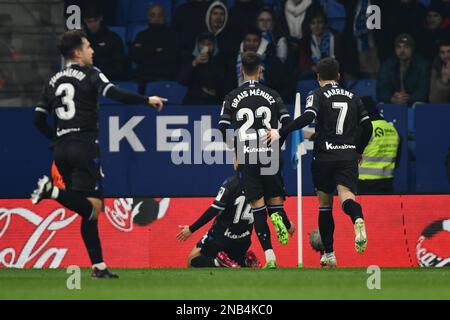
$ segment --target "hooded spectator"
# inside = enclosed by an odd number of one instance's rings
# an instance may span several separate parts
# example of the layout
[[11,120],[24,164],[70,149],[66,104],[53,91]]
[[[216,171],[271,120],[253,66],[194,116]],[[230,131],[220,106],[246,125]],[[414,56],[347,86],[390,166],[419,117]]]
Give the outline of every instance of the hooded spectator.
[[178,81],[189,88],[182,104],[196,105],[194,104],[220,104],[224,95],[224,74],[225,76],[224,64],[216,44],[216,39],[212,33],[206,32],[198,36],[192,55],[184,62],[178,77]]
[[431,77],[430,82],[430,90],[429,103],[450,103],[450,39],[448,38],[443,40],[439,48],[439,54],[434,61],[432,65]]
[[227,27],[228,17],[228,11],[226,6],[220,1],[214,1],[209,7],[206,13],[205,21],[208,31],[214,35],[216,39],[218,48],[221,54],[225,57],[229,57],[231,53],[232,49],[232,42],[230,36],[229,28]]
[[137,65],[135,77],[142,84],[150,81],[167,80],[171,80],[175,78],[178,64],[177,55],[177,39],[174,31],[166,23],[164,8],[158,4],[152,4],[148,10],[148,17],[149,25],[147,29],[139,32],[131,46],[130,55],[133,60]]
[[257,16],[256,25],[261,32],[263,38],[276,47],[276,54],[280,61],[284,63],[288,57],[288,47],[286,37],[284,37],[283,33],[280,26],[277,22],[276,17],[273,11],[266,7],[261,10]]
[[379,101],[384,103],[403,104],[411,105],[417,102],[425,102],[428,100],[429,82],[430,76],[429,65],[427,61],[418,55],[414,54],[414,41],[411,35],[405,34],[400,34],[395,41],[395,46],[396,56],[389,59],[383,64],[378,75],[377,86],[377,94]]
[[110,80],[126,80],[128,77],[128,60],[125,54],[124,44],[122,42],[121,38],[115,33],[107,28],[103,23],[103,15],[100,9],[95,6],[87,7],[83,12],[84,16],[85,30],[89,41],[94,51],[94,65],[100,69]]

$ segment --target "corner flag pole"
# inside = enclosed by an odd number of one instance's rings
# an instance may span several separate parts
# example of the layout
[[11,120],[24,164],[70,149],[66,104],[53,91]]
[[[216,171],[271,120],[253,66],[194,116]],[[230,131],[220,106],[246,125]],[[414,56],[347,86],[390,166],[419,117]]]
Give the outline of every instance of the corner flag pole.
[[[297,155],[298,159],[297,166],[297,224],[298,246],[298,267],[301,268],[303,267],[303,252],[302,243],[303,245],[302,236],[302,156],[300,148],[302,147],[300,143],[297,147]],[[297,93],[296,95],[294,115],[294,119],[300,116],[301,112],[301,100],[300,93]]]

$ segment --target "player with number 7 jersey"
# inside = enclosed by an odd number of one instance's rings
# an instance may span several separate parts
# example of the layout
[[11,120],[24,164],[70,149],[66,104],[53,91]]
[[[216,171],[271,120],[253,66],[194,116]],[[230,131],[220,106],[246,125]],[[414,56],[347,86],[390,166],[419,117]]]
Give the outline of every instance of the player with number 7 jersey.
[[313,161],[311,167],[313,180],[319,199],[319,230],[325,250],[325,257],[321,258],[321,263],[335,268],[336,262],[333,246],[334,222],[332,214],[333,202],[333,193],[337,190],[339,200],[345,213],[350,216],[355,229],[355,248],[358,253],[363,253],[367,246],[367,238],[362,208],[355,198],[357,190],[358,174],[358,162],[371,137],[372,127],[369,116],[360,98],[353,93],[339,86],[337,82],[340,78],[338,61],[333,58],[324,58],[317,64],[317,77],[320,87],[312,92],[307,99],[305,113],[280,130],[270,129],[264,139],[271,142],[281,139],[285,139],[290,132],[304,127],[316,120],[316,132],[313,137],[314,145]]

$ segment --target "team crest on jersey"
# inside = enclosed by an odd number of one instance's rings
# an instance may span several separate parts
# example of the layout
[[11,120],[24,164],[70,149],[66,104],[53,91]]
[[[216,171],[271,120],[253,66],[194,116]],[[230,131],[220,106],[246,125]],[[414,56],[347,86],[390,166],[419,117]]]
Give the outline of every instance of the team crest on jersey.
[[312,107],[313,105],[313,95],[309,95],[306,100],[306,105],[307,109],[308,107]]
[[215,200],[218,201],[220,201],[225,191],[225,188],[223,187],[221,187],[217,195]]

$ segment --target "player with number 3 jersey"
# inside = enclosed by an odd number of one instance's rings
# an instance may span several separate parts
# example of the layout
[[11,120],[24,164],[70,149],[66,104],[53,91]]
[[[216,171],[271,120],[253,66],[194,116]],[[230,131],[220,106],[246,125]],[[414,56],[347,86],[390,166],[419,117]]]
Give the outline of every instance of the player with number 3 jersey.
[[[39,180],[37,189],[32,192],[31,199],[33,204],[37,204],[43,199],[53,199],[82,217],[81,228],[81,233],[92,264],[92,278],[117,278],[116,274],[109,272],[104,261],[98,231],[97,219],[103,208],[102,181],[103,173],[101,169],[98,138],[99,130],[98,100],[99,94],[127,104],[148,104],[160,111],[166,99],[155,96],[147,97],[115,87],[100,70],[92,66],[94,52],[84,32],[80,30],[66,31],[61,37],[58,47],[66,62],[65,67],[51,78],[44,88],[42,96],[35,110],[34,123],[41,133],[51,140],[56,166],[62,176],[65,187],[61,188],[54,186],[50,178],[46,176]],[[56,128],[51,127],[46,120],[52,114],[56,115]]]

